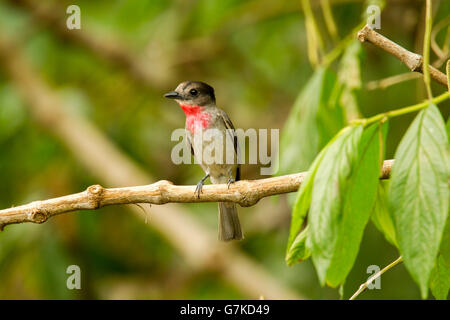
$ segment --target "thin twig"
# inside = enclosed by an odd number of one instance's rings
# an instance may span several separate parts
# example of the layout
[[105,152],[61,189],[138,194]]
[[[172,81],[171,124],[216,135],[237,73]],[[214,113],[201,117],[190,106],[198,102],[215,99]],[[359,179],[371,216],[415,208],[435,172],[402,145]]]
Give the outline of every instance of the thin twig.
[[[420,55],[409,51],[392,41],[383,36],[366,25],[358,33],[358,39],[362,42],[368,41],[373,44],[394,56],[406,65],[411,71],[423,73],[423,57]],[[437,82],[448,88],[447,76],[432,66],[429,66],[430,76]]]
[[[414,72],[415,73],[408,72],[395,75],[386,77],[378,80],[369,81],[366,85],[367,90],[373,90],[380,89],[382,90],[394,85],[408,81],[421,78],[421,74]],[[432,63],[431,65],[436,68],[440,68],[444,63],[446,61],[446,57],[443,56],[442,58],[439,58]]]
[[361,284],[361,285],[357,291],[351,296],[349,300],[353,300],[360,294],[365,290],[367,289],[368,285],[372,283],[372,282],[383,274],[390,269],[394,267],[403,261],[402,257],[401,256],[380,271],[375,274],[368,279],[365,283]]
[[[297,191],[307,172],[256,180],[244,180],[231,184],[228,188],[227,184],[209,185],[204,186],[199,198],[195,193],[195,186],[177,186],[168,181],[164,180],[149,185],[118,188],[104,188],[99,185],[91,185],[86,191],[57,198],[34,202],[0,211],[0,226],[24,222],[43,223],[50,217],[60,214],[80,210],[94,210],[105,206],[116,205],[147,203],[159,205],[169,203],[219,202],[235,202],[242,206],[252,206],[265,197]],[[386,160],[383,165],[381,179],[388,179],[394,160]]]
[[399,74],[392,76],[387,77],[379,80],[374,80],[367,83],[366,86],[367,90],[385,89],[393,85],[401,83],[407,81],[417,79],[421,76],[417,73],[406,72],[406,73]]

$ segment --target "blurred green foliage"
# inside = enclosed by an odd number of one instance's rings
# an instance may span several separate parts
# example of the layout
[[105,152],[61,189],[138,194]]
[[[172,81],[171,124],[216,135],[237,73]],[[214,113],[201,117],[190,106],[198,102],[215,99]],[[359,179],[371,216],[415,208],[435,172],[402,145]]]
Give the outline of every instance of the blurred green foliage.
[[[171,131],[184,126],[184,115],[173,103],[164,99],[163,94],[185,80],[201,80],[215,86],[218,105],[225,109],[237,128],[283,128],[299,94],[313,73],[307,57],[304,17],[299,1],[245,0],[208,0],[70,1],[38,1],[45,5],[59,4],[63,8],[72,3],[81,7],[82,31],[97,36],[99,40],[115,39],[161,79],[161,87],[149,86],[132,78],[128,72],[76,43],[62,37],[50,27],[31,17],[29,10],[13,5],[13,1],[0,0],[0,30],[21,42],[28,58],[37,71],[64,100],[71,110],[89,119],[122,150],[157,179],[166,179],[178,184],[195,184],[202,175],[200,167],[187,165],[174,166],[169,160],[172,145],[170,138]],[[42,225],[15,225],[6,227],[0,236],[0,299],[69,299],[123,298],[168,299],[209,299],[250,298],[210,272],[195,272],[156,230],[149,229],[142,220],[128,214],[127,206],[112,206],[93,212],[76,212],[56,217]],[[0,208],[77,192],[98,181],[77,161],[63,143],[35,121],[7,74],[0,70]],[[381,90],[366,90],[366,82],[409,71],[399,61],[376,48],[354,42],[343,58],[329,67],[345,94],[338,105],[348,113],[358,111],[364,117],[412,104],[425,98],[422,79],[409,81]],[[247,240],[237,245],[266,268],[275,278],[311,299],[335,299],[339,297],[337,290],[321,287],[310,260],[287,268],[284,258],[291,211],[284,196],[276,202],[265,199],[252,208],[239,208]],[[420,53],[423,1],[388,1],[382,16],[382,33],[410,50]],[[359,255],[344,285],[344,298],[348,298],[368,277],[367,266],[374,264],[382,267],[396,259],[396,250],[373,225],[369,224],[364,234]],[[361,295],[360,299],[420,298],[419,290],[402,265],[383,275],[380,290],[369,290]],[[341,39],[360,22],[364,7],[363,1],[330,1]],[[386,159],[391,158],[400,139],[411,122],[413,114],[391,120],[387,142]],[[300,146],[306,146],[304,164],[292,171],[283,166],[285,172],[304,171],[329,136],[315,136],[301,137]],[[184,205],[195,218],[215,231],[216,225],[216,203]],[[82,290],[66,290],[66,267],[72,264],[80,265],[82,272]],[[434,21],[439,21],[450,15],[450,2],[441,0]],[[243,179],[259,178],[257,165],[244,165]],[[319,19],[320,30],[326,34],[320,8],[314,4],[313,11]],[[445,118],[449,115],[449,101],[438,105]],[[352,81],[355,71],[362,77],[361,83]],[[433,83],[434,93],[442,92],[443,88]],[[333,48],[332,40],[326,38],[327,50]],[[361,60],[361,71],[351,56]],[[443,32],[438,34],[437,41],[443,43]],[[311,147],[311,140],[320,142]]]

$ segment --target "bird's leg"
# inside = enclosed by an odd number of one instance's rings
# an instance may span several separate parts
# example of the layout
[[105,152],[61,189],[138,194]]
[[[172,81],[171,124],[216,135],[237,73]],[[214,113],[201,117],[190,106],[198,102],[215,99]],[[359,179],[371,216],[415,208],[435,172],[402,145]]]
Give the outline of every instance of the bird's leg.
[[233,177],[237,177],[237,171],[234,175],[233,172],[232,168],[230,168],[228,172],[228,176],[231,178],[228,179],[227,186],[228,190],[230,186],[230,185],[236,181],[237,180]]
[[196,188],[194,193],[196,193],[198,198],[200,198],[200,194],[202,190],[203,184],[204,186],[204,181],[211,176],[210,175],[208,172],[197,184]]

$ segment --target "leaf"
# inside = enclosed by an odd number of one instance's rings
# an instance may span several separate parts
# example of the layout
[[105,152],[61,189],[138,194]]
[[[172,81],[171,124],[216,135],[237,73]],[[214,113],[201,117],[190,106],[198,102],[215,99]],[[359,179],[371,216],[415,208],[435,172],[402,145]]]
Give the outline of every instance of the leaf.
[[307,234],[306,231],[303,235],[299,234],[301,228],[305,219],[310,206],[312,194],[313,181],[318,167],[329,146],[341,135],[337,134],[325,147],[316,158],[308,171],[307,175],[302,183],[297,195],[295,203],[293,207],[291,222],[290,233],[288,242],[286,258],[285,258],[289,265],[291,265],[296,262],[307,259],[310,255],[306,255],[305,252],[309,252],[309,250],[306,251],[302,248],[305,243]]
[[309,250],[306,247],[306,241],[308,233],[309,227],[310,226],[306,226],[297,236],[290,247],[290,248],[286,256],[286,261],[289,266],[291,266],[296,263],[305,260],[309,258],[311,254]]
[[379,178],[381,167],[382,158],[380,158],[380,143],[386,135],[387,123],[383,125],[376,123],[364,130],[359,143],[355,160],[349,163],[351,166],[351,173],[347,180],[340,182],[342,207],[338,221],[337,219],[338,227],[337,237],[333,255],[326,274],[327,283],[333,287],[335,287],[344,282],[354,263],[358,252],[364,229],[368,221],[376,199]]
[[309,236],[307,240],[307,248],[311,251],[313,260],[321,283],[324,284],[327,269],[333,256],[338,234],[338,224],[341,217],[342,199],[342,192],[346,180],[350,177],[351,171],[351,165],[356,157],[357,151],[357,147],[361,137],[363,129],[361,125],[359,126],[353,126],[344,128],[333,142],[328,147],[314,177],[311,204],[308,217],[310,229]]
[[446,300],[447,298],[450,287],[450,266],[447,266],[442,256],[440,254],[436,260],[436,264],[431,274],[430,281],[430,288],[433,295],[437,300]]
[[446,124],[446,129],[447,137],[449,137],[450,135],[450,117],[449,117]]
[[349,44],[345,50],[339,66],[338,77],[339,81],[344,84],[350,89],[361,89],[361,78],[360,61],[360,57],[362,53],[362,48],[360,40],[355,39]]
[[445,263],[447,267],[450,267],[450,214],[448,214],[446,223],[442,237],[440,248],[440,252],[441,256]]
[[448,213],[449,197],[448,179],[449,175],[447,147],[448,143],[444,122],[438,109],[433,103],[418,114],[399,144],[395,156],[395,162],[391,174],[391,183],[389,193],[389,204],[394,220],[399,248],[407,269],[413,278],[420,286],[422,298],[427,298],[430,273],[434,266]]
[[293,207],[291,222],[290,232],[287,249],[290,250],[291,246],[298,234],[302,226],[310,205],[312,192],[313,181],[319,165],[326,151],[327,145],[316,158],[308,171],[308,173],[302,183],[299,189],[295,203]]
[[335,74],[325,68],[319,68],[313,75],[299,95],[290,113],[287,121],[282,133],[280,152],[280,166],[279,175],[306,170],[319,152],[338,131],[343,127],[345,122],[341,107],[337,105],[337,99],[329,99],[335,92],[337,83]]
[[[442,238],[440,248],[440,253],[447,267],[450,267],[450,214],[447,214],[447,219]],[[447,138],[449,138],[450,134],[450,118],[449,116],[446,126]],[[450,140],[447,146],[447,155],[450,155]]]
[[388,206],[387,193],[389,182],[388,180],[381,180],[379,184],[377,193],[377,197],[372,214],[372,221],[378,230],[383,233],[387,241],[397,247],[398,247],[397,241],[396,239],[394,223],[392,215],[390,214]]
[[346,117],[348,121],[361,118],[361,114],[359,110],[357,98],[357,92],[359,92],[361,88],[361,77],[360,60],[362,52],[361,42],[356,39],[348,45],[340,62],[338,74],[338,79],[343,87],[342,93],[339,99],[339,103],[345,111]]

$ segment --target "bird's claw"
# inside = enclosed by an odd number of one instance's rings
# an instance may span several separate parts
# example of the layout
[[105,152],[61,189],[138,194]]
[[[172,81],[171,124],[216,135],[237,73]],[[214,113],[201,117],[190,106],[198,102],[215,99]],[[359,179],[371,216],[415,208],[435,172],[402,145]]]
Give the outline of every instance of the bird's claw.
[[197,197],[200,198],[200,195],[202,191],[203,184],[204,184],[202,180],[198,182],[196,186],[196,188],[194,192],[194,194],[197,194]]
[[235,182],[235,180],[236,179],[230,178],[227,183],[228,190],[230,186],[230,184],[231,184]]
[[203,184],[204,186],[204,181],[210,176],[208,172],[198,183],[194,192],[194,194],[197,194],[197,197],[200,198],[200,193],[201,195]]

